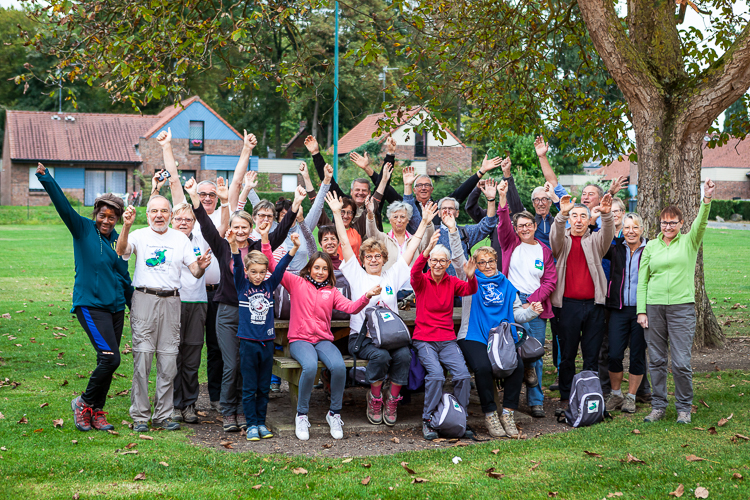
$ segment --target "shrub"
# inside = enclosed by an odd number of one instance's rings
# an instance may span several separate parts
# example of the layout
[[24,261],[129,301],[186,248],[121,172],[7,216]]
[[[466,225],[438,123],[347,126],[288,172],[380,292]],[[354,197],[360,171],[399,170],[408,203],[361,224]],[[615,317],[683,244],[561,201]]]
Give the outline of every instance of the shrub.
[[714,200],[711,205],[709,216],[709,218],[715,220],[716,216],[720,216],[726,220],[729,220],[732,214],[737,213],[743,215],[743,220],[747,221],[750,220],[750,201],[746,200]]

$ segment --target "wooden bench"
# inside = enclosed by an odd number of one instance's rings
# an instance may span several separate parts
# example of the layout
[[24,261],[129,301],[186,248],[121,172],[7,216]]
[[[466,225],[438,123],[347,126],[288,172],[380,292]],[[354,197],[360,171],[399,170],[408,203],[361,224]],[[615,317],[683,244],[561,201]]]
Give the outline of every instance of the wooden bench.
[[[302,369],[301,365],[294,359],[290,357],[276,356],[274,359],[274,365],[272,370],[273,374],[288,382],[292,405],[296,410],[299,392],[299,381]],[[354,359],[350,356],[343,356],[345,367],[350,368],[354,366]],[[368,360],[357,359],[357,367],[362,367],[367,366]],[[325,365],[320,360],[318,363],[318,373]]]

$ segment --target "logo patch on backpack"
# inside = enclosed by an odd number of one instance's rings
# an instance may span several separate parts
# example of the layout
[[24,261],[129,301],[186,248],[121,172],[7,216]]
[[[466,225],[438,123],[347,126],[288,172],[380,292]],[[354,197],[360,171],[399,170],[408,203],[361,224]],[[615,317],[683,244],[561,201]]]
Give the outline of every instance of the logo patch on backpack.
[[455,401],[454,399],[453,404],[454,409],[460,412],[462,412],[463,411],[460,405],[457,401]]
[[394,320],[392,313],[388,312],[381,312],[380,315],[384,323],[387,322]]
[[587,409],[588,413],[597,413],[599,408],[599,401],[597,400],[592,400],[588,402],[588,407]]

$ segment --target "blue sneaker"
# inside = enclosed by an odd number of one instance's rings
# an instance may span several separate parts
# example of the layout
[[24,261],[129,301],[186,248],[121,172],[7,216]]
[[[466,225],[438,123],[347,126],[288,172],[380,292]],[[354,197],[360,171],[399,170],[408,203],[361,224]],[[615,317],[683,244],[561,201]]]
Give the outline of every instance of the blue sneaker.
[[257,429],[258,429],[259,436],[264,439],[273,437],[273,433],[264,425],[259,425]]
[[249,441],[258,441],[260,440],[259,431],[257,426],[252,426],[247,429],[247,434],[246,434],[248,442]]

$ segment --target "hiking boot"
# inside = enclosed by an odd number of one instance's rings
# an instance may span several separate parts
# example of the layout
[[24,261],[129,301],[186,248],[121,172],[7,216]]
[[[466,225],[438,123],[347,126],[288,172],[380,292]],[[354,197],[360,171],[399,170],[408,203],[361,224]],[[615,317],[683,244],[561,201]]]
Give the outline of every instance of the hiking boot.
[[652,394],[650,393],[646,393],[644,394],[637,394],[636,397],[636,402],[645,403],[650,403],[652,400]]
[[212,410],[216,411],[221,414],[221,406],[219,401],[210,401],[210,406]]
[[174,408],[171,417],[172,420],[177,422],[181,422],[183,421],[183,417],[182,412],[180,409]]
[[240,429],[237,422],[237,415],[223,415],[223,428],[224,432],[238,432]]
[[621,408],[625,399],[622,395],[617,395],[612,392],[606,397],[605,403],[605,409],[610,412]]
[[545,418],[546,416],[545,411],[544,413],[543,405],[533,405],[531,406],[530,407],[530,415],[534,418]]
[[501,424],[497,411],[495,411],[490,415],[485,417],[485,421],[488,432],[491,437],[495,438],[506,437],[506,433]]
[[636,402],[635,398],[633,398],[626,396],[623,401],[621,411],[624,413],[635,413],[636,411]]
[[367,417],[370,422],[375,425],[381,424],[383,421],[383,400],[382,396],[377,398],[373,396],[371,391],[368,391],[366,396],[367,406],[367,412],[366,410]]
[[239,429],[243,431],[247,430],[248,427],[246,419],[244,413],[239,413],[237,414],[236,415],[237,425]]
[[330,428],[330,433],[333,438],[338,440],[343,438],[343,431],[342,427],[344,424],[341,418],[341,414],[333,414],[329,411],[326,416],[326,420]]
[[430,422],[425,420],[424,422],[423,420],[423,436],[425,440],[431,441],[437,438],[438,437],[438,433],[430,426]]
[[678,414],[677,423],[686,424],[690,424],[691,422],[691,413],[689,412],[685,412],[679,411]]
[[172,418],[168,418],[160,422],[152,422],[152,427],[156,428],[160,428],[164,429],[168,431],[175,431],[180,429],[180,424],[171,419]]
[[397,418],[397,411],[398,403],[403,399],[400,395],[394,398],[389,389],[387,396],[383,415],[383,419],[384,423],[388,426],[394,426],[396,422]]
[[91,422],[93,415],[93,410],[90,406],[85,404],[80,395],[71,401],[71,405],[74,415],[75,427],[80,431],[91,431]]
[[555,382],[551,385],[549,386],[549,390],[552,391],[559,391],[559,377],[556,377]]
[[309,440],[309,427],[311,427],[307,415],[297,415],[295,418],[295,433],[297,438],[303,441]]
[[271,438],[273,437],[273,433],[264,425],[260,425],[258,426],[258,430],[259,436],[263,439]]
[[530,363],[524,367],[524,382],[528,388],[536,387],[539,382],[536,370],[532,363]]
[[500,421],[505,433],[509,437],[518,437],[519,433],[514,421],[514,414],[511,410],[507,413],[503,412],[500,416]]
[[136,421],[138,422],[134,422],[133,429],[134,432],[138,433],[149,432],[149,428],[148,423],[147,421]]
[[656,422],[660,420],[664,417],[665,413],[665,410],[661,409],[656,409],[652,408],[652,409],[649,415],[648,415],[644,418],[644,422]]
[[101,409],[94,409],[93,412],[92,422],[91,424],[94,429],[104,431],[114,430],[114,426],[107,422],[105,415],[107,415],[107,412],[105,412]]
[[280,388],[280,384],[278,383],[272,383],[270,386],[270,392],[275,393],[279,393],[281,389]]
[[247,429],[246,438],[249,441],[260,441],[259,431],[257,426],[252,426]]
[[195,405],[191,405],[180,412],[184,422],[189,423],[198,423],[199,419],[195,411]]

